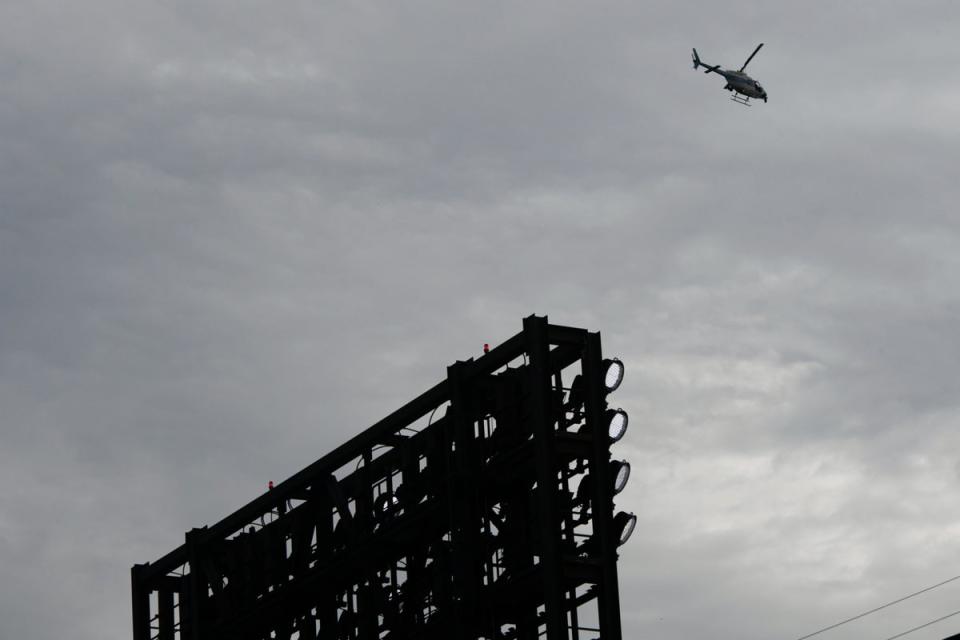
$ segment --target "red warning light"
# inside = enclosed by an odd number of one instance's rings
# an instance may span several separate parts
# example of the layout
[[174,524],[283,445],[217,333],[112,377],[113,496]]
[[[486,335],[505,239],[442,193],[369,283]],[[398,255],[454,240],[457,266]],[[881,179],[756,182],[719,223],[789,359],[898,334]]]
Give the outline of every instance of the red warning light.
[[488,343],[484,343],[483,348],[483,350],[484,354],[489,353],[490,347]]
[[274,484],[272,480],[268,482],[268,490],[272,490],[274,488]]

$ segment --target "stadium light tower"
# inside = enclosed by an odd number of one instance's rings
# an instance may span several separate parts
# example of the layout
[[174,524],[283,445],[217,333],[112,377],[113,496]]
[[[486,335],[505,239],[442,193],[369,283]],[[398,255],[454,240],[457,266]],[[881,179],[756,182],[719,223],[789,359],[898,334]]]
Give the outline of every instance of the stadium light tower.
[[526,317],[522,332],[478,357],[449,366],[446,379],[357,436],[214,525],[188,531],[184,544],[156,561],[132,567],[134,640],[282,639],[287,640],[577,640],[591,638],[621,640],[616,551],[636,527],[634,514],[614,511],[613,499],[629,482],[629,462],[611,459],[610,446],[622,438],[629,424],[625,411],[608,408],[607,396],[618,388],[626,372],[620,360],[603,358],[599,333],[547,323],[546,317]]

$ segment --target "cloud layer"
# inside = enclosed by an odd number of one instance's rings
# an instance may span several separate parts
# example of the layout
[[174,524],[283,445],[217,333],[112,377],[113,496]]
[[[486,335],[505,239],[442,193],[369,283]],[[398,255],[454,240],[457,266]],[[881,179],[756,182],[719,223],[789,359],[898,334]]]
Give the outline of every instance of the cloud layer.
[[[129,567],[177,546],[184,530],[216,520],[433,384],[451,362],[516,333],[529,313],[603,332],[605,350],[625,359],[629,376],[615,399],[631,413],[633,427],[619,448],[635,467],[622,503],[641,519],[620,563],[625,637],[792,638],[960,573],[955,544],[960,367],[956,153],[960,99],[954,40],[960,16],[950,2],[773,5],[738,1],[708,8],[687,3],[410,3],[98,2],[91,4],[15,3],[0,8],[0,163],[0,484],[0,637],[91,639],[129,636]],[[882,639],[955,610],[959,585],[953,584],[829,634]],[[760,40],[767,44],[747,69],[767,87],[771,102],[746,109],[730,103],[718,79],[686,68],[692,45],[711,63],[737,68]],[[933,640],[957,632],[950,620],[912,635]]]

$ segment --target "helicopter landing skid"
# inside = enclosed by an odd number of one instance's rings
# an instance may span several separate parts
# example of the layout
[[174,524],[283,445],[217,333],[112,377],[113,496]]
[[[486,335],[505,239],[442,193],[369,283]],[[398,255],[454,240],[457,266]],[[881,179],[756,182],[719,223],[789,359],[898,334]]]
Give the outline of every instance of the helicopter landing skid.
[[739,104],[746,106],[751,106],[749,102],[749,97],[743,97],[737,94],[731,95],[731,100]]

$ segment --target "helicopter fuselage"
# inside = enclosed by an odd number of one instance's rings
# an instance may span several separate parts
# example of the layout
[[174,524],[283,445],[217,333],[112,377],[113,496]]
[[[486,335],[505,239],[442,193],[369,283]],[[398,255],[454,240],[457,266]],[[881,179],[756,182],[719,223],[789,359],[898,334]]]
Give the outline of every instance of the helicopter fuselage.
[[749,97],[766,100],[767,96],[766,92],[759,83],[743,72],[717,69],[715,72],[725,77],[727,84],[726,88]]

